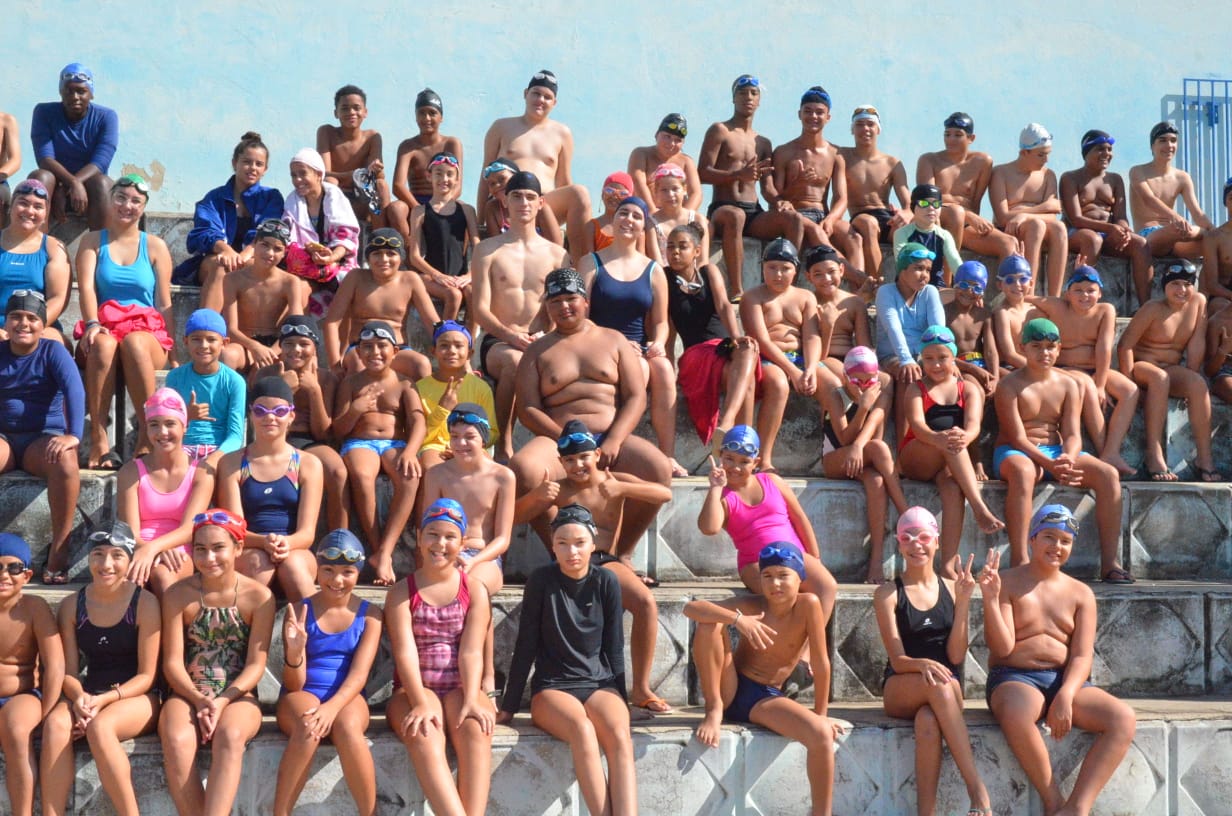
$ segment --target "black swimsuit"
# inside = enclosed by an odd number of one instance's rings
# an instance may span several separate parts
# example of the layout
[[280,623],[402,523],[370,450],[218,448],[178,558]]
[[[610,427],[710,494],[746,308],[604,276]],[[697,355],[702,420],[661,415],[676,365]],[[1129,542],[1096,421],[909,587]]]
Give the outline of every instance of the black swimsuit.
[[134,588],[128,608],[120,621],[110,627],[99,627],[91,622],[88,615],[85,586],[77,592],[76,623],[76,636],[78,650],[84,658],[85,667],[82,679],[82,687],[89,694],[99,694],[134,677],[138,670],[138,645],[137,608],[141,591],[139,587]]
[[[926,610],[919,610],[911,604],[901,579],[895,577],[896,593],[895,617],[901,642],[908,657],[933,660],[948,667],[961,683],[962,667],[953,665],[948,658],[948,639],[954,623],[954,603],[944,580],[939,577],[938,598],[934,606]],[[895,673],[888,661],[883,675],[887,678]]]

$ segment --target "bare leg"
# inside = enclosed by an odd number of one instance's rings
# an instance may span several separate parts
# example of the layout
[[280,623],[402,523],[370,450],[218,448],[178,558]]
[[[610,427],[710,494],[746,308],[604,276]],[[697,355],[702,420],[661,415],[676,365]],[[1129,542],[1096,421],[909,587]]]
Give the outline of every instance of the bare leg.
[[292,603],[296,603],[314,594],[316,590],[316,577],[317,561],[311,550],[301,549],[290,552],[286,558],[275,567],[275,574],[287,600]]
[[1105,388],[1109,399],[1115,400],[1115,405],[1107,423],[1104,443],[1100,449],[1100,458],[1114,466],[1122,476],[1132,475],[1135,471],[1122,456],[1121,451],[1139,401],[1139,388],[1127,377],[1119,371],[1109,370]]
[[777,435],[782,425],[785,408],[788,400],[790,386],[784,373],[778,366],[768,364],[763,367],[761,404],[758,411],[756,428],[762,443],[761,454],[761,469],[774,471],[773,454]]
[[211,739],[211,763],[202,813],[206,816],[230,816],[241,777],[244,752],[247,744],[259,731],[261,723],[261,712],[254,698],[239,698],[225,707],[219,718],[219,722]]
[[851,223],[852,230],[861,240],[864,252],[864,270],[868,276],[880,280],[880,269],[882,258],[880,247],[880,226],[875,217],[867,214],[852,216]]
[[[120,358],[130,401],[134,407],[137,424],[135,454],[139,455],[148,451],[150,446],[145,429],[144,413],[141,407],[153,392],[156,384],[155,371],[164,367],[168,358],[168,352],[164,350],[152,334],[143,331],[127,334],[119,344]],[[117,422],[123,421],[122,416]]]
[[[1211,407],[1209,390],[1203,376],[1189,368],[1177,364],[1168,368],[1170,383],[1170,395],[1187,401],[1189,421],[1196,448],[1195,467],[1201,470],[1210,472],[1215,470],[1212,456]],[[1202,481],[1222,480],[1202,476]]]
[[694,731],[699,742],[710,748],[718,747],[721,734],[722,712],[734,697],[738,681],[732,659],[730,643],[726,627],[718,624],[697,623],[695,629],[692,653],[698,676],[699,689],[703,698],[705,712],[703,720]]
[[5,763],[5,780],[12,813],[16,816],[29,816],[33,813],[35,756],[32,750],[32,735],[42,716],[42,705],[40,699],[32,694],[22,693],[13,696],[0,710],[0,748],[3,752]]
[[93,718],[86,729],[86,736],[104,789],[119,816],[139,816],[138,804],[132,782],[130,760],[121,742],[152,731],[157,725],[159,706],[156,694],[150,693],[138,697],[123,699],[109,705]]
[[389,449],[381,457],[381,467],[392,483],[393,495],[389,503],[379,545],[380,551],[392,555],[411,515],[418,490],[419,477],[405,478],[397,471],[397,459],[401,452],[397,449]]
[[913,728],[916,745],[914,766],[918,816],[936,816],[936,802],[942,759],[942,737],[936,717],[929,706],[923,705],[917,710],[913,719]]
[[[613,470],[629,474],[641,479],[671,486],[671,468],[669,460],[647,441],[631,435],[625,441],[612,465]],[[626,557],[631,554],[644,535],[659,510],[660,505],[638,501],[626,500],[619,539],[616,543],[616,555]]]
[[816,816],[830,816],[832,809],[834,770],[834,735],[828,721],[792,700],[779,697],[765,699],[755,705],[750,712],[751,721],[804,745],[807,752],[806,770],[811,791],[812,807],[810,812]]
[[[504,587],[504,577],[500,567],[489,560],[472,566],[468,572],[470,576],[482,582],[492,597]],[[484,669],[481,685],[485,692],[495,690],[494,641],[494,622],[490,616],[488,630],[484,645]]]
[[747,348],[738,348],[733,350],[731,358],[724,367],[723,374],[724,400],[718,421],[718,428],[726,431],[738,424],[752,424],[755,386],[755,369],[760,363],[756,352]]
[[43,816],[64,816],[67,812],[67,801],[74,784],[75,760],[72,745],[72,734],[73,722],[68,700],[61,700],[43,721],[41,753],[39,759],[39,776]]
[[325,479],[325,498],[326,518],[330,529],[341,529],[349,526],[347,474],[346,466],[337,450],[328,445],[319,444],[308,446],[307,451],[317,457],[322,463]]
[[1065,802],[1054,776],[1044,739],[1036,723],[1045,714],[1043,694],[1028,684],[1010,681],[1000,685],[993,691],[990,707],[1002,729],[1007,741],[1032,785],[1043,800],[1043,813],[1052,814]]
[[946,203],[942,206],[939,220],[940,226],[951,234],[954,240],[956,249],[962,250],[964,241],[964,227],[966,220],[966,210],[962,205],[955,203]]
[[[101,459],[110,449],[107,427],[110,420],[117,368],[117,358],[118,344],[111,335],[99,333],[93,340],[88,354],[85,359],[85,371],[84,382],[88,411],[90,415],[90,439],[87,466],[92,468],[97,467]],[[81,357],[81,346],[77,351]]]
[[1094,687],[1080,688],[1075,695],[1073,710],[1074,727],[1099,734],[1094,743],[1088,751],[1069,797],[1058,814],[1081,816],[1089,814],[1099,793],[1107,783],[1128,751],[1136,730],[1136,716],[1128,705],[1102,690]]
[[[1018,227],[1018,236],[1022,244],[1024,255],[1034,274],[1037,281],[1037,291],[1039,281],[1043,281],[1045,295],[1060,296],[1061,280],[1053,281],[1045,278],[1041,264],[1042,249],[1045,235],[1045,227],[1044,222],[1036,218],[1025,218]],[[1054,282],[1056,287],[1056,294],[1052,295]]]
[[733,298],[743,295],[743,234],[746,216],[743,210],[730,206],[721,206],[713,212],[710,222],[713,233],[719,235],[721,239],[723,261],[727,276],[729,293]]
[[[1147,470],[1154,474],[1169,474],[1162,443],[1167,410],[1167,401],[1171,386],[1169,372],[1152,363],[1141,361],[1135,361],[1132,371],[1132,379],[1145,393],[1143,399],[1143,407],[1145,438],[1144,463]],[[1162,480],[1173,481],[1165,476]]]
[[85,180],[85,186],[88,198],[87,221],[90,230],[95,231],[103,229],[106,224],[106,219],[110,206],[109,198],[113,183],[109,177],[100,173]]
[[964,498],[961,490],[945,468],[941,468],[936,474],[934,481],[939,493],[942,510],[938,572],[947,577],[954,578],[950,562],[958,552],[960,544],[965,512]]
[[194,712],[187,701],[177,696],[172,696],[164,704],[160,715],[158,728],[164,756],[164,768],[168,790],[179,814],[204,813],[205,793],[196,765],[196,755],[199,741]]
[[574,266],[580,261],[582,250],[582,236],[591,211],[591,204],[589,194],[585,187],[579,184],[572,184],[547,192],[544,196],[544,204],[551,209],[558,220],[564,219],[566,226],[566,237],[571,248],[570,252]]
[[[548,689],[533,695],[531,703],[532,722],[535,726],[569,745],[581,794],[590,814],[612,814],[607,781],[602,764],[600,748],[595,726],[589,717],[586,707],[574,697],[562,691]],[[595,691],[595,695],[607,692]]]
[[1009,542],[1012,567],[1025,564],[1028,560],[1027,538],[1033,490],[1039,479],[1038,467],[1027,456],[1008,456],[1001,464],[999,477],[1006,482],[1006,511],[1005,516],[1007,535]]
[[198,277],[201,286],[200,295],[200,307],[210,309],[221,313],[224,303],[224,284],[225,276],[229,273],[223,268],[216,255],[208,255],[202,261],[198,270]]
[[1083,453],[1078,458],[1077,466],[1082,472],[1081,486],[1093,490],[1095,495],[1095,512],[1100,541],[1101,559],[1101,575],[1121,567],[1119,549],[1120,541],[1122,500],[1120,480],[1115,468],[1093,456]]
[[586,714],[594,727],[595,735],[606,759],[608,770],[608,802],[612,816],[636,816],[638,810],[635,766],[628,708],[619,695],[605,690],[598,690],[585,703]]
[[284,695],[279,701],[277,707],[277,719],[279,727],[288,738],[278,769],[273,808],[274,816],[289,816],[306,782],[310,763],[320,743],[307,731],[302,719],[303,712],[320,704],[316,696],[304,691],[296,691]]
[[507,462],[513,457],[513,433],[515,421],[515,413],[514,409],[517,365],[521,358],[522,352],[504,343],[498,343],[491,348],[486,357],[486,374],[497,383],[494,392],[494,405],[500,437],[496,452],[496,460]]
[[615,575],[620,585],[623,609],[632,615],[632,627],[629,642],[632,681],[630,687],[630,697],[633,704],[639,706],[655,697],[650,681],[657,637],[658,619],[658,607],[652,592],[624,561],[608,562],[604,567]]
[[[446,757],[446,737],[443,729],[438,728],[425,735],[399,735],[406,747],[417,778],[433,813],[442,816],[467,816],[465,812]],[[410,710],[405,694],[395,694],[388,704],[387,720],[395,731]],[[432,691],[425,689],[429,704],[434,707],[443,720],[443,709],[440,701]]]
[[330,738],[337,752],[344,776],[356,806],[359,816],[373,816],[376,812],[376,784],[374,763],[365,733],[370,719],[369,706],[361,693],[345,705],[334,722],[330,734]]
[[683,476],[688,474],[676,461],[674,455],[676,432],[676,399],[677,393],[674,370],[671,361],[666,357],[659,357],[646,360],[648,371],[649,395],[651,423],[655,433],[659,449],[670,461],[673,476]]
[[391,364],[391,369],[414,382],[431,374],[432,368],[430,360],[424,355],[411,349],[400,349]]
[[[80,493],[80,480],[76,448],[64,452],[53,462],[47,462],[47,450],[51,437],[43,436],[28,447],[23,456],[22,466],[25,471],[46,480],[51,517],[52,537],[49,548],[47,567],[52,570],[62,570],[68,567],[67,541],[75,521],[78,497]],[[1209,404],[1208,400],[1208,423],[1209,427]]]
[[[467,816],[482,816],[486,811],[490,791],[492,752],[490,735],[484,734],[476,719],[467,719],[455,729],[449,725],[450,740],[454,748],[458,763],[457,790]],[[463,702],[461,689],[449,693],[443,701],[447,724],[456,723]]]

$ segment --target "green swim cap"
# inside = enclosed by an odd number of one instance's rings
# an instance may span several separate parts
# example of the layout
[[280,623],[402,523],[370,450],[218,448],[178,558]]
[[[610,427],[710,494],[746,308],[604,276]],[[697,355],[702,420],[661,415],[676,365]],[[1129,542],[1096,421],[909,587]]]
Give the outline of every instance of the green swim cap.
[[1022,343],[1026,344],[1037,341],[1058,342],[1060,338],[1059,330],[1055,323],[1045,318],[1036,318],[1027,322],[1022,331]]
[[914,242],[907,242],[899,252],[896,259],[896,271],[901,272],[913,263],[924,260],[932,261],[936,258],[936,254],[920,243]]

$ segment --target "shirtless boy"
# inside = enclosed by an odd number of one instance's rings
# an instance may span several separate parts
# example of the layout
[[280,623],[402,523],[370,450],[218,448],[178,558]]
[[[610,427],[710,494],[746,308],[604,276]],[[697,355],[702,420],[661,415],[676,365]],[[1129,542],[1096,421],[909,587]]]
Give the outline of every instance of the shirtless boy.
[[486,376],[495,382],[494,398],[495,416],[500,438],[496,459],[507,462],[514,456],[512,444],[516,371],[525,351],[536,338],[530,327],[541,307],[545,279],[552,270],[568,265],[568,255],[563,248],[538,234],[536,230],[536,219],[544,204],[538,179],[533,173],[514,173],[505,189],[510,221],[509,230],[480,242],[475,250],[471,268],[472,302],[475,320],[484,332],[480,345],[480,365]]
[[[60,698],[64,671],[64,656],[55,618],[44,598],[24,594],[23,589],[32,577],[30,548],[22,538],[10,532],[0,532],[0,750],[3,754],[10,813],[19,816],[33,816],[35,758],[31,750],[32,734]],[[36,668],[39,681],[36,685]]]
[[[504,586],[503,559],[511,540],[515,501],[515,477],[510,469],[493,461],[487,452],[493,432],[487,412],[479,404],[462,402],[455,405],[446,418],[451,457],[424,472],[422,504],[426,507],[441,498],[450,498],[461,504],[467,515],[468,523],[459,558],[461,569],[482,583],[492,596]],[[484,674],[481,687],[487,692],[496,689],[491,628],[485,642]]]
[[980,206],[988,187],[993,167],[992,157],[987,153],[970,150],[975,139],[973,118],[964,112],[954,112],[943,123],[944,150],[920,155],[917,165],[916,184],[933,184],[941,190],[943,203],[940,223],[953,237],[957,246],[979,254],[996,257],[999,262],[1020,250],[1018,241],[995,227],[992,222],[979,215]]
[[[847,205],[852,231],[861,238],[864,255],[864,270],[867,274],[870,287],[880,285],[882,255],[880,244],[891,244],[893,232],[911,219],[909,194],[905,169],[899,159],[878,150],[878,139],[881,129],[878,110],[870,105],[862,105],[854,109],[851,121],[851,131],[855,140],[855,147],[839,148],[839,155],[845,160]],[[906,210],[895,207],[890,200],[892,191]]]
[[[781,202],[775,191],[771,141],[753,130],[753,119],[761,101],[761,85],[758,78],[747,74],[739,76],[732,84],[733,115],[727,121],[713,123],[706,132],[699,157],[699,176],[702,183],[712,185],[712,200],[706,214],[716,235],[721,238],[723,259],[732,300],[736,302],[743,294],[743,236],[766,240],[787,235],[797,247],[801,241],[804,221],[784,198]],[[758,186],[773,210],[769,212],[764,210],[758,200]]]
[[766,246],[762,260],[763,283],[749,291],[740,303],[739,312],[744,331],[758,343],[763,368],[761,405],[758,412],[757,430],[761,440],[761,471],[776,473],[772,458],[774,442],[781,425],[790,389],[815,399],[821,407],[825,391],[841,382],[821,361],[826,355],[830,327],[822,324],[815,296],[793,285],[800,263],[796,249],[787,239],[777,239]]
[[1005,516],[1012,565],[1022,565],[1028,561],[1028,524],[1034,487],[1041,479],[1051,479],[1063,485],[1093,489],[1101,555],[1100,573],[1105,583],[1126,584],[1135,580],[1120,564],[1119,550],[1122,502],[1118,469],[1081,450],[1080,418],[1081,392],[1074,379],[1054,369],[1060,349],[1060,334],[1056,325],[1044,317],[1028,320],[1021,335],[1026,366],[1003,377],[994,398],[999,428],[991,475],[1008,483]]
[[1146,239],[1132,231],[1128,222],[1125,184],[1120,175],[1106,171],[1113,157],[1114,138],[1100,130],[1089,130],[1083,136],[1080,147],[1084,162],[1082,167],[1062,174],[1060,181],[1060,195],[1066,222],[1070,229],[1069,248],[1077,254],[1076,264],[1095,264],[1102,252],[1116,257],[1129,259],[1138,302],[1143,303],[1150,299],[1153,269]]
[[610,570],[619,580],[623,608],[633,616],[630,642],[632,679],[630,695],[633,705],[652,713],[667,713],[672,710],[666,701],[654,694],[650,685],[658,626],[658,606],[650,589],[658,583],[633,569],[631,548],[623,551],[617,548],[626,500],[636,500],[660,506],[672,499],[671,489],[665,485],[599,469],[599,442],[580,421],[572,420],[564,424],[556,447],[565,475],[565,481],[546,480],[519,501],[517,521],[524,521],[544,513],[554,518],[555,509],[578,503],[590,510],[597,529],[591,563]]
[[[519,495],[525,495],[547,479],[558,480],[565,475],[556,449],[565,422],[574,418],[584,423],[599,441],[599,466],[669,487],[672,471],[668,459],[652,444],[632,433],[646,411],[646,384],[633,346],[618,332],[598,326],[588,319],[589,307],[585,282],[573,269],[557,269],[547,276],[544,295],[546,313],[555,328],[527,346],[515,374],[518,420],[537,436],[522,447],[510,464],[518,479]],[[631,552],[659,510],[657,503],[628,499],[615,549],[618,553]],[[546,519],[542,515],[531,522],[546,542]]]
[[1025,298],[1034,293],[1034,278],[1031,268],[1026,259],[1019,255],[1011,255],[999,264],[997,274],[1002,300],[992,313],[994,337],[1000,365],[1006,371],[1015,370],[1026,366],[1026,361],[1019,343],[1023,326],[1033,307]]
[[[843,374],[843,359],[854,346],[872,346],[867,305],[860,296],[839,289],[844,275],[838,252],[823,244],[808,249],[803,255],[803,263],[808,281],[814,289],[820,325],[831,327],[827,355],[821,360],[840,380]],[[885,385],[890,384],[887,374]]]
[[[1214,225],[1201,209],[1197,200],[1192,180],[1188,173],[1171,165],[1178,148],[1178,130],[1171,122],[1164,121],[1155,125],[1150,132],[1151,161],[1131,168],[1129,175],[1130,191],[1130,207],[1134,229],[1145,239],[1153,257],[1174,256],[1192,259],[1201,258],[1203,231],[1213,229]],[[1188,221],[1175,210],[1177,199],[1182,200],[1192,219]]]
[[[1026,298],[1036,309],[1058,326],[1062,339],[1056,367],[1072,377],[1079,384],[1082,397],[1082,422],[1101,460],[1114,466],[1124,478],[1136,472],[1120,454],[1139,400],[1139,389],[1130,378],[1111,367],[1115,340],[1116,311],[1113,305],[1099,302],[1102,292],[1102,280],[1098,272],[1090,266],[1079,266],[1069,278],[1063,298]],[[1151,478],[1158,481],[1164,474],[1148,469]],[[1115,401],[1110,417],[1105,421],[1105,412],[1111,401]]]
[[953,299],[944,305],[945,323],[954,335],[957,351],[955,362],[960,374],[991,396],[995,390],[1000,368],[991,312],[986,308],[984,300],[988,279],[987,267],[977,261],[968,261],[958,265],[954,275]]
[[248,263],[223,279],[223,303],[222,314],[228,326],[229,343],[223,347],[220,357],[222,363],[242,373],[247,373],[251,368],[273,366],[279,355],[279,327],[286,316],[303,314],[311,291],[308,282],[279,268],[290,239],[290,231],[283,221],[275,219],[262,222],[256,229],[252,258]]
[[21,166],[20,136],[16,118],[8,113],[0,112],[0,228],[7,224],[8,209],[11,203],[11,194],[9,178],[19,171]]
[[[421,403],[411,383],[390,368],[396,351],[396,339],[390,325],[379,321],[364,323],[359,335],[358,353],[364,369],[343,379],[338,388],[337,407],[333,422],[336,435],[344,440],[340,452],[347,466],[353,501],[365,542],[378,542],[369,561],[375,573],[375,584],[388,586],[394,583],[393,552],[412,511],[421,473],[417,454],[425,433],[425,421]],[[393,495],[388,506],[385,524],[378,530],[376,479],[382,471],[388,476],[393,486]]]
[[[811,814],[830,814],[833,795],[835,741],[845,732],[842,723],[827,716],[830,676],[824,618],[818,596],[799,591],[805,568],[800,553],[794,546],[769,544],[761,551],[758,562],[763,594],[737,596],[717,602],[694,600],[685,605],[684,614],[696,623],[692,652],[705,705],[705,717],[695,731],[698,741],[710,749],[719,747],[722,722],[758,724],[804,745],[807,751],[806,773],[811,791]],[[781,689],[806,644],[812,659],[815,688],[812,710],[785,696]],[[727,626],[733,626],[741,638],[733,654]]]
[[1205,372],[1210,381],[1210,392],[1226,403],[1232,403],[1232,309],[1225,308],[1208,316],[1207,325]]
[[1130,376],[1145,392],[1143,399],[1146,441],[1145,467],[1155,481],[1174,481],[1178,478],[1168,469],[1163,449],[1163,437],[1169,397],[1185,399],[1196,452],[1193,470],[1202,482],[1223,482],[1225,477],[1215,469],[1212,457],[1212,439],[1210,393],[1201,372],[1206,354],[1206,298],[1196,290],[1196,270],[1192,264],[1182,259],[1169,264],[1163,275],[1164,297],[1144,303],[1134,315],[1118,343],[1119,369]]
[[[365,92],[354,85],[345,85],[337,90],[334,97],[335,111],[339,126],[326,124],[319,127],[316,136],[316,150],[323,158],[326,170],[325,180],[338,185],[349,198],[358,221],[379,226],[385,225],[383,211],[390,201],[389,187],[385,179],[382,158],[382,137],[376,130],[365,130],[361,128],[368,115]],[[366,170],[375,188],[373,193],[366,193],[356,185],[353,174],[360,169]]]
[[669,113],[661,122],[656,132],[654,145],[634,148],[628,159],[627,171],[634,181],[633,194],[649,202],[655,200],[651,190],[650,180],[654,172],[660,165],[667,164],[678,166],[685,174],[686,197],[681,206],[687,210],[699,210],[702,202],[702,191],[696,161],[682,150],[688,130],[687,122],[684,116],[678,113]]
[[1056,217],[1061,211],[1056,175],[1046,167],[1052,148],[1052,135],[1041,125],[1032,122],[1020,132],[1018,157],[1015,161],[993,167],[988,192],[996,226],[1022,243],[1024,255],[1033,270],[1041,270],[1041,253],[1046,250],[1048,258],[1045,281],[1047,295],[1060,297],[1068,251],[1067,227]]
[[[525,109],[521,116],[498,119],[490,127],[485,136],[483,166],[487,167],[498,158],[503,157],[515,163],[520,169],[536,176],[543,192],[543,202],[553,211],[558,221],[564,219],[576,263],[585,222],[590,218],[591,203],[587,189],[571,181],[571,162],[574,148],[572,134],[568,127],[549,118],[557,102],[557,77],[545,68],[533,75],[524,93]],[[486,184],[481,178],[478,199],[480,203],[486,201]]]
[[1229,217],[1224,224],[1203,234],[1203,255],[1202,290],[1208,299],[1208,314],[1212,315],[1232,303],[1232,177],[1224,183],[1223,194],[1223,201]]
[[[397,149],[392,191],[395,198],[386,208],[388,223],[406,237],[409,233],[408,220],[411,211],[418,205],[427,203],[433,193],[428,168],[432,157],[443,152],[453,154],[462,165],[463,157],[462,143],[458,137],[440,134],[440,127],[443,117],[443,103],[440,96],[430,88],[425,88],[418,93],[414,101],[416,123],[419,129],[418,134],[401,142]],[[461,195],[461,178],[454,194]]]
[[[990,663],[985,696],[1012,750],[1043,803],[1044,812],[1053,816],[1085,816],[1129,749],[1137,722],[1132,708],[1089,683],[1097,625],[1096,598],[1089,587],[1060,571],[1071,554],[1078,523],[1067,506],[1055,504],[1041,506],[1030,521],[1030,561],[999,573],[999,553],[991,550],[986,565],[979,574]],[[1061,741],[1075,727],[1098,735],[1085,757],[1068,798],[1063,795],[1050,764],[1048,749],[1038,723],[1045,722],[1054,740]]]
[[[359,341],[357,328],[372,320],[387,322],[394,334],[397,353],[390,362],[394,371],[414,382],[431,373],[431,364],[428,358],[406,344],[403,333],[408,311],[413,305],[423,325],[430,330],[440,319],[419,275],[404,266],[406,255],[405,243],[399,233],[390,227],[373,230],[365,249],[366,266],[354,268],[340,284],[322,324],[326,355],[330,367],[339,375],[354,373],[363,366],[355,350]],[[350,336],[351,344],[344,347],[341,336]]]

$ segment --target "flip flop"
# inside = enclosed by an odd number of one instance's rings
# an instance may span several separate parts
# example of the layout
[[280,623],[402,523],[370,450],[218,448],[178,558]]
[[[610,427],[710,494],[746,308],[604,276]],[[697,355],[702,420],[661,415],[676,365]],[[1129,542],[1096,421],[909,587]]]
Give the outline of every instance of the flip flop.
[[1166,468],[1161,471],[1154,471],[1147,469],[1143,471],[1151,482],[1174,482],[1178,481],[1178,477],[1169,469]]
[[121,467],[123,462],[120,456],[113,449],[100,458],[98,464],[92,469],[106,471],[118,471]]
[[1107,584],[1122,585],[1132,584],[1136,581],[1129,572],[1121,568],[1114,568],[1107,571],[1104,575],[1102,581]]
[[1193,471],[1199,476],[1199,481],[1207,483],[1220,482],[1227,481],[1219,471],[1211,469],[1206,469],[1195,466]]
[[672,709],[669,703],[665,700],[653,694],[639,702],[633,702],[633,707],[649,712],[651,714],[662,714],[671,713]]

